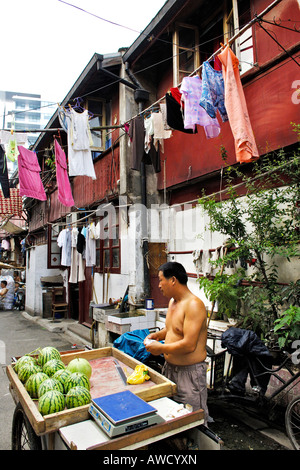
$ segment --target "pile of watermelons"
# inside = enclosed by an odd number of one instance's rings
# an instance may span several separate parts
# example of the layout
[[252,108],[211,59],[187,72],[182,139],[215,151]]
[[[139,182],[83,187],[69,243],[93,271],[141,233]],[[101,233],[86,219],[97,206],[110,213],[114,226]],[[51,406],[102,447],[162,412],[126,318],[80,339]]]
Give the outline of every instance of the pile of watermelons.
[[66,406],[69,409],[88,404],[91,400],[90,389],[90,378],[92,371],[91,366],[87,360],[83,358],[76,358],[70,361],[67,367],[61,360],[60,352],[54,347],[49,346],[23,356],[19,358],[13,366],[14,370],[25,387],[28,393],[33,400],[38,400],[38,410],[42,415],[46,415],[64,410]]

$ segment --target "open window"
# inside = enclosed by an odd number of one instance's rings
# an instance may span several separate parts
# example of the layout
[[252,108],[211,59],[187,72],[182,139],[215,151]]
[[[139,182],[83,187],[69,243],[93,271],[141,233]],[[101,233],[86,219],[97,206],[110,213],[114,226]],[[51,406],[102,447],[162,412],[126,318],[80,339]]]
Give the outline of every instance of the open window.
[[119,209],[110,204],[108,209],[98,221],[100,221],[100,238],[96,242],[96,265],[102,273],[103,271],[113,273],[120,273],[121,266],[120,259],[120,247],[119,224]]
[[[251,17],[250,8],[250,0],[226,0],[225,5],[225,10],[223,23],[224,37],[224,43],[233,36],[250,21]],[[240,37],[236,39],[234,43],[231,47],[240,62],[240,70],[241,74],[245,73],[248,70],[253,67],[254,60],[253,37],[252,28],[247,29]]]
[[48,262],[47,269],[53,269],[61,267],[61,248],[58,246],[57,241],[59,235],[62,230],[66,228],[66,224],[71,223],[71,215],[61,218],[57,223],[53,224],[49,224],[48,229]]
[[174,86],[178,86],[184,77],[190,75],[200,64],[198,27],[181,23],[176,23],[173,39],[173,56]]
[[[111,103],[105,101],[101,99],[92,97],[87,99],[86,103],[86,107],[93,115],[89,122],[90,129],[103,127],[111,125]],[[105,150],[111,146],[111,141],[110,134],[108,129],[96,129],[91,131],[94,146],[90,148],[96,158],[99,154],[99,153]]]
[[[251,15],[250,0],[224,0],[219,4],[210,6],[205,16],[201,10],[195,10],[188,20],[194,24],[184,23],[176,23],[174,28],[173,37],[173,86],[179,86],[183,78],[191,74],[200,66],[201,62],[209,59],[220,47],[220,43],[225,43],[232,37],[251,20]],[[232,49],[240,61],[240,70],[242,74],[253,67],[254,59],[254,53],[252,31],[251,27],[231,45]]]

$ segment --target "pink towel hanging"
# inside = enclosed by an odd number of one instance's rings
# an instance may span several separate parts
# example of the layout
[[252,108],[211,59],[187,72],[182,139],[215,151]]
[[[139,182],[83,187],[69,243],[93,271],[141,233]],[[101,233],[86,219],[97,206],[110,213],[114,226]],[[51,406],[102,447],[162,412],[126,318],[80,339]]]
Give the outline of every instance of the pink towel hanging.
[[71,207],[75,205],[74,200],[72,194],[71,187],[68,175],[68,170],[65,153],[55,139],[55,153],[56,169],[56,173],[58,189],[58,199],[64,206]]
[[38,162],[36,154],[22,146],[18,146],[19,153],[18,158],[19,185],[20,187],[20,195],[30,197],[34,199],[43,200],[47,200],[47,198],[40,175],[41,168]]

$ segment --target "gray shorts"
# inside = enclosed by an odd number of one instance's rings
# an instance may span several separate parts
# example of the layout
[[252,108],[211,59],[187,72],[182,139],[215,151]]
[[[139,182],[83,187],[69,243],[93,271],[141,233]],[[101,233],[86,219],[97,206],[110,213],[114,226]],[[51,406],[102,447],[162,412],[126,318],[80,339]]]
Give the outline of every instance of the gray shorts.
[[178,366],[165,362],[162,372],[162,374],[177,385],[177,393],[171,398],[178,402],[184,404],[188,404],[192,406],[194,411],[202,408],[204,412],[204,424],[207,425],[208,416],[207,399],[207,380],[206,376],[207,372],[207,366],[206,362],[203,362],[191,365],[183,366]]

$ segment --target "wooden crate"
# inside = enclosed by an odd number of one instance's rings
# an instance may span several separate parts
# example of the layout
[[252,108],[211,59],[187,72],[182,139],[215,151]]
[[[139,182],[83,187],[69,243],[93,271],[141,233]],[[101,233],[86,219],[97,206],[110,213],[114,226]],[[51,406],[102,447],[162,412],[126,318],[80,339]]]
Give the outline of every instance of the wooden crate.
[[[74,358],[82,357],[88,360],[92,367],[92,375],[90,380],[91,386],[91,394],[93,398],[119,392],[128,389],[147,402],[159,398],[173,396],[176,392],[176,385],[172,382],[157,372],[150,368],[149,369],[150,380],[146,381],[142,384],[134,385],[125,385],[115,368],[114,359],[118,361],[127,376],[132,373],[136,366],[142,363],[128,355],[117,349],[112,347],[108,347],[86,351],[61,353],[61,359],[66,365]],[[11,365],[6,368],[8,378],[10,382],[10,390],[15,402],[20,402],[36,434],[41,435],[57,431],[61,427],[76,423],[88,419],[90,416],[88,410],[90,405],[87,405],[72,409],[66,409],[60,412],[43,416],[38,412],[37,400],[32,400],[18,376],[14,371],[13,366]]]

